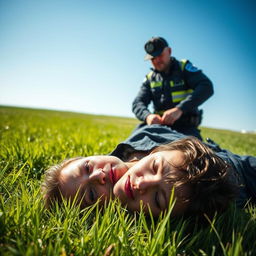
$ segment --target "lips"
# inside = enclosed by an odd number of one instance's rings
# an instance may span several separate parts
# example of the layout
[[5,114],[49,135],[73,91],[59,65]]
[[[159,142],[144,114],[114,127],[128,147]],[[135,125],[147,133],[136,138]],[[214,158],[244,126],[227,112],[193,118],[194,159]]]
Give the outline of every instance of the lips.
[[128,177],[125,183],[125,192],[128,198],[134,199],[134,195],[132,189],[131,188],[130,177],[128,174]]
[[110,180],[113,185],[116,183],[116,176],[115,172],[111,167],[111,170],[109,172],[109,176]]

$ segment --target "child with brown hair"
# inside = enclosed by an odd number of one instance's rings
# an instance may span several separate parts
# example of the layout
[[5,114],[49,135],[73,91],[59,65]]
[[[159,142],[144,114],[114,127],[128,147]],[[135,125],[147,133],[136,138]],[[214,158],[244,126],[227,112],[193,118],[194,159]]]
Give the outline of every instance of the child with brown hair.
[[45,181],[43,185],[44,196],[48,205],[56,200],[61,201],[63,197],[73,199],[77,195],[82,207],[94,204],[99,198],[103,202],[113,196],[118,197],[123,204],[131,211],[138,211],[142,202],[145,207],[143,208],[147,213],[149,208],[155,216],[167,209],[172,189],[174,187],[176,203],[172,215],[189,214],[210,214],[216,211],[223,211],[235,198],[238,205],[243,206],[250,198],[252,202],[256,202],[256,158],[248,156],[242,157],[221,149],[215,143],[202,143],[198,139],[181,134],[166,126],[156,125],[150,125],[137,130],[124,142],[118,145],[110,156],[98,156],[68,160],[60,165],[52,167],[46,172]]

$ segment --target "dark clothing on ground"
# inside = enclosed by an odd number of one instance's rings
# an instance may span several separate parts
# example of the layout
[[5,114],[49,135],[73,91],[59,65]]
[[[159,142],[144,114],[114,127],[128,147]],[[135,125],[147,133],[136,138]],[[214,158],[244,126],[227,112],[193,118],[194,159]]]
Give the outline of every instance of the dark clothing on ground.
[[[138,151],[149,152],[156,147],[160,145],[165,144],[184,138],[189,137],[174,130],[169,127],[155,124],[150,126],[146,125],[134,131],[129,138],[128,138],[123,142],[119,144],[116,148],[111,154],[118,157],[124,161],[126,161],[131,154]],[[232,168],[232,172],[233,172],[231,176],[235,183],[240,186],[239,196],[236,202],[238,206],[242,206],[251,198],[252,202],[256,203],[256,157],[250,156],[241,156],[234,154],[229,151],[222,149],[216,144],[213,141],[209,140],[209,143],[204,143],[217,153],[216,154],[229,164]]]
[[[200,132],[200,131],[197,127],[189,126],[183,126],[185,127],[180,127],[179,129],[179,133],[181,133],[188,136],[193,136],[201,140],[202,142],[202,138]],[[135,129],[134,132],[138,129],[142,128],[144,126],[149,126],[145,123],[143,123],[139,124]],[[175,131],[175,128],[172,128],[173,131]]]

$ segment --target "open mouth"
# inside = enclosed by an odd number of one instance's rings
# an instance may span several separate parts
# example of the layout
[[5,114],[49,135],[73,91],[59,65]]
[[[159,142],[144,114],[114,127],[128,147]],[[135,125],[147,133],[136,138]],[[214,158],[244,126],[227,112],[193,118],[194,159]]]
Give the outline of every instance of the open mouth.
[[132,199],[134,199],[134,197],[132,189],[131,188],[130,177],[128,174],[128,177],[125,183],[125,192],[127,196],[128,197]]

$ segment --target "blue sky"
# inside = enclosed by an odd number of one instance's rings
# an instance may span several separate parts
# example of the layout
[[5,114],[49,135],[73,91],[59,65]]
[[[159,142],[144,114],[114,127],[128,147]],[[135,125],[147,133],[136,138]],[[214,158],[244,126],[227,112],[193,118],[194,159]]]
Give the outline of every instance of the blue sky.
[[80,112],[133,117],[131,104],[139,89],[145,75],[149,71],[150,63],[143,60],[144,56],[144,44],[150,37],[159,35],[167,39],[173,51],[173,56],[179,59],[188,59],[196,66],[202,69],[214,84],[215,95],[201,106],[204,110],[203,126],[236,130],[256,130],[256,90],[255,81],[256,37],[255,14],[256,10],[254,1],[205,1],[201,0],[193,1],[150,1],[131,1],[47,0],[43,1],[31,0],[0,0],[0,105],[11,105],[74,111]]

